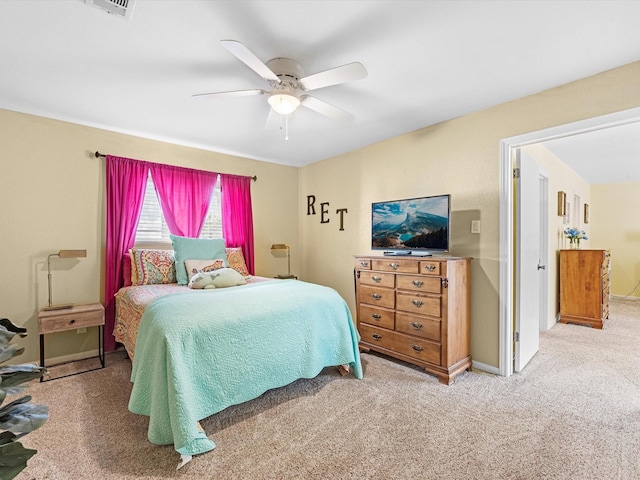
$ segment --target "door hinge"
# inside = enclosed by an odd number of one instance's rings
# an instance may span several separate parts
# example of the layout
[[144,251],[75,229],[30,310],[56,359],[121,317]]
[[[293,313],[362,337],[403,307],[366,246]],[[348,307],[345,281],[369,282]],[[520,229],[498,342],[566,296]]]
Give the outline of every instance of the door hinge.
[[515,331],[517,332],[514,332],[514,342],[519,342],[519,332]]
[[520,168],[514,168],[513,171],[513,178],[516,179],[520,178]]

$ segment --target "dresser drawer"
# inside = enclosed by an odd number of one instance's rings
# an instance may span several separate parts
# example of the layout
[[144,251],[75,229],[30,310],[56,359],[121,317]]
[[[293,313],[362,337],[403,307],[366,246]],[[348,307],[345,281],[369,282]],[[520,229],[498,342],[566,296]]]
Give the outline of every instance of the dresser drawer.
[[419,273],[419,261],[415,260],[399,259],[374,259],[372,262],[372,269],[399,273]]
[[426,275],[432,275],[436,276],[441,275],[443,276],[446,275],[446,265],[440,262],[434,261],[421,261],[420,264],[420,273]]
[[66,331],[77,328],[104,325],[104,314],[103,310],[90,311],[84,312],[71,312],[68,314],[63,313],[59,310],[57,311],[49,311],[41,313],[39,320],[39,334],[45,334]]
[[409,315],[397,312],[395,320],[395,330],[401,332],[426,338],[434,341],[439,342],[441,338],[441,324],[440,320],[424,317]]
[[440,344],[423,339],[396,332],[393,332],[364,325],[360,325],[360,332],[362,341],[371,345],[395,351],[404,355],[426,362],[436,364],[440,364]]
[[387,310],[364,305],[359,305],[358,321],[388,329],[393,330],[395,325],[395,314],[393,310]]
[[378,272],[360,271],[360,283],[366,285],[371,285],[385,287],[394,288],[395,284],[395,275],[392,273],[384,273]]
[[371,268],[371,260],[369,259],[360,258],[356,258],[355,263],[355,269],[358,270],[370,270]]
[[408,275],[398,275],[396,281],[396,285],[398,289],[409,290],[411,291],[441,294],[441,279],[438,277],[432,277]]
[[360,303],[393,309],[395,306],[395,299],[394,290],[380,287],[361,285],[359,289],[358,302]]
[[423,315],[441,318],[441,296],[434,296],[396,292],[396,308],[401,311]]
[[609,287],[610,282],[609,275],[607,272],[606,274],[602,276],[602,289],[608,289]]

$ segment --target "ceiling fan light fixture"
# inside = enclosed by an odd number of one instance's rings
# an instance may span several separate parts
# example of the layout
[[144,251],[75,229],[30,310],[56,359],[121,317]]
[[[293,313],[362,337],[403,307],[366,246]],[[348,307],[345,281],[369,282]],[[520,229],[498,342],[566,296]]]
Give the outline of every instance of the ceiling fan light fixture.
[[279,91],[270,95],[268,99],[268,102],[273,110],[277,113],[283,115],[288,115],[292,113],[297,109],[300,104],[300,100],[298,97],[291,93]]

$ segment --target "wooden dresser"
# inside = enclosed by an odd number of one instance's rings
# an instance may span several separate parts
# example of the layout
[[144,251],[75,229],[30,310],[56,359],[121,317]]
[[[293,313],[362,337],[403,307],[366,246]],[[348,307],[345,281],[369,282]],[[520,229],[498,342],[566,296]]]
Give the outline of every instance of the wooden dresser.
[[365,351],[373,350],[423,367],[426,372],[436,375],[441,383],[452,384],[457,374],[471,368],[470,345],[470,258],[440,257],[356,256],[355,261],[357,316],[357,327],[361,336],[360,348]]
[[560,250],[560,323],[574,323],[602,329],[605,321],[609,316],[609,294],[610,250],[584,250],[579,249],[575,250]]

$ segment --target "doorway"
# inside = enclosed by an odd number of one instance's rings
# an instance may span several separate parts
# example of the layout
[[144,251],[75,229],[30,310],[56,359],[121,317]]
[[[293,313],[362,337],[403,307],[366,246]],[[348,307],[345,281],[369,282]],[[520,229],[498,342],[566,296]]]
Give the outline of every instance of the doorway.
[[[516,257],[518,239],[514,236],[517,210],[514,205],[514,193],[513,170],[516,164],[516,156],[519,148],[524,146],[610,127],[638,122],[640,121],[640,108],[632,109],[547,129],[507,138],[500,141],[500,315],[499,372],[501,376],[511,376],[514,372],[514,329],[515,289],[519,268]],[[531,335],[539,335],[539,331]]]

